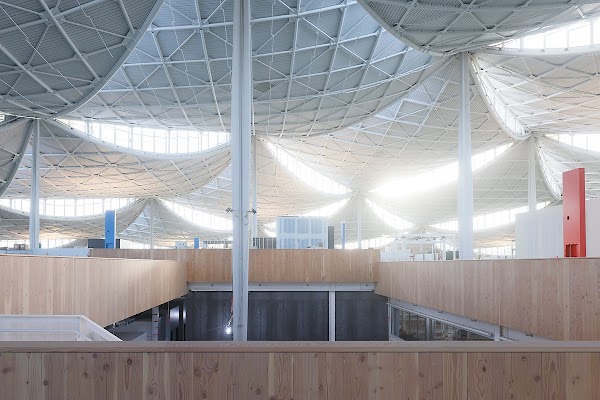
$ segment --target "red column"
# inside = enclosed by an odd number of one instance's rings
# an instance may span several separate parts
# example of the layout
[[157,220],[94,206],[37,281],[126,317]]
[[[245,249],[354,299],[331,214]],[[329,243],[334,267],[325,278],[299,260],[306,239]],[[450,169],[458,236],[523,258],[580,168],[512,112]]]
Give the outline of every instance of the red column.
[[579,168],[563,173],[563,225],[564,257],[586,257],[586,232],[585,209],[585,173],[584,168]]

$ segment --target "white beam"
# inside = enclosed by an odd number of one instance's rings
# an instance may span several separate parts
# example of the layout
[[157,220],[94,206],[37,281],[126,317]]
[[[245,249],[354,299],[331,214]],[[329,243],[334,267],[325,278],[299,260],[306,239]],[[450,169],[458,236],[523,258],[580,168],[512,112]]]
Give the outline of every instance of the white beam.
[[[374,283],[311,283],[270,283],[250,283],[248,289],[252,292],[295,292],[299,291],[306,292],[319,292],[342,291],[374,291],[375,287]],[[232,291],[232,285],[227,283],[190,282],[188,285],[188,291],[226,291]]]
[[473,183],[471,159],[472,155],[471,142],[470,109],[469,64],[469,56],[467,52],[459,53],[460,75],[459,85],[460,89],[460,99],[458,145],[458,162],[459,166],[458,187],[458,224],[459,258],[468,260],[473,258]]
[[250,27],[250,0],[238,0],[233,2],[234,7],[233,30],[232,74],[231,91],[231,145],[232,167],[232,211],[233,233],[232,258],[233,308],[232,332],[234,341],[247,341],[248,293],[249,222],[249,184],[251,128],[252,84],[252,61]]
[[38,247],[40,236],[40,224],[39,201],[39,161],[40,157],[39,150],[39,138],[40,120],[35,120],[31,126],[32,131],[31,140],[32,161],[31,176],[30,210],[29,225],[29,241],[30,249],[37,249]]
[[537,201],[536,196],[536,158],[537,146],[535,138],[532,135],[529,139],[529,159],[528,182],[528,202],[529,212],[532,212],[536,210],[536,205]]

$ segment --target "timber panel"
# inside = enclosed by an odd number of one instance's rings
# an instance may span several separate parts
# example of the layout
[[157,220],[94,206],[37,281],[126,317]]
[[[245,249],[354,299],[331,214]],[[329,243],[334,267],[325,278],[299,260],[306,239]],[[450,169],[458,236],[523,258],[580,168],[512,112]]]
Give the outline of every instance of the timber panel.
[[581,259],[567,258],[563,259],[460,261],[444,262],[380,263],[379,272],[382,278],[375,289],[377,294],[527,332],[544,337],[562,340],[600,340],[600,259],[590,258]]
[[187,294],[184,265],[173,261],[134,260],[94,258],[56,257],[13,255],[0,255],[0,314],[35,315],[84,315],[101,326],[106,326],[183,295]]
[[467,345],[389,344],[385,346],[365,343],[338,343],[334,346],[299,342],[292,346],[271,345],[256,346],[252,344],[208,347],[197,343],[175,344],[144,344],[142,348],[129,344],[110,345],[104,344],[68,345],[57,343],[26,345],[26,349],[0,346],[0,382],[3,398],[36,400],[65,398],[82,399],[182,399],[235,400],[244,399],[347,400],[438,399],[443,400],[506,399],[595,399],[600,397],[600,385],[596,374],[600,366],[600,346],[591,344],[585,348],[564,348],[562,344],[544,344],[545,348],[534,345],[524,352],[522,347],[505,344],[494,346],[477,344]]
[[[303,250],[251,249],[249,255],[249,281],[253,283],[318,283],[323,282],[358,283],[376,282],[378,278],[377,269],[379,261],[379,250],[347,250],[317,249]],[[188,282],[229,283],[232,279],[231,273],[232,265],[231,250],[207,249],[136,250],[114,249],[92,249],[90,254],[95,257],[158,259],[178,260],[186,263],[187,275]]]

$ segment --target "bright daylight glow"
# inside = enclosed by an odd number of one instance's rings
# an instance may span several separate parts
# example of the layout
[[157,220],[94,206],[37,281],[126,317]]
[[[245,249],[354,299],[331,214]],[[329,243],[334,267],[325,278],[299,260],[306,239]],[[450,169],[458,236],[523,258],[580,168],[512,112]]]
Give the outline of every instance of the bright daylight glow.
[[546,134],[545,136],[554,140],[573,146],[592,151],[600,152],[600,135],[596,134]]
[[[477,231],[489,229],[504,225],[506,225],[514,222],[516,215],[528,211],[528,206],[523,206],[521,207],[485,214],[475,216],[473,219],[473,229]],[[458,231],[458,221],[454,220],[442,223],[434,224],[431,227],[445,231]],[[551,203],[547,200],[546,202],[538,203],[536,207],[537,210],[544,208]]]
[[503,42],[492,46],[501,48],[527,50],[532,49],[563,49],[600,44],[600,19],[595,19],[578,22],[553,30]]
[[[458,162],[454,162],[450,164],[412,177],[391,182],[383,185],[372,191],[384,197],[398,198],[425,192],[457,180],[458,178]],[[475,171],[492,161],[506,151],[513,144],[511,143],[472,156],[472,170]]]
[[79,131],[101,140],[118,146],[147,152],[160,153],[190,153],[203,152],[229,143],[230,137],[228,132],[203,131],[154,129],[142,127],[134,127],[126,125],[117,125],[77,120],[64,120],[59,121]]
[[[383,248],[390,243],[395,240],[395,237],[385,237],[381,237],[366,239],[361,241],[361,248],[364,249],[372,248],[375,249],[379,248]],[[346,242],[345,249],[358,249],[358,241],[353,242]],[[334,247],[341,249],[341,244]]]
[[348,194],[351,190],[343,185],[323,175],[312,168],[304,164],[291,155],[286,152],[280,147],[268,141],[264,141],[270,151],[282,165],[303,182],[313,188],[320,191],[331,194],[338,195]]
[[190,207],[179,204],[172,201],[167,201],[161,200],[164,205],[178,215],[187,221],[206,229],[214,231],[232,231],[232,222],[230,218],[224,218],[202,212],[194,209]]
[[[496,246],[494,247],[490,247],[480,248],[474,249],[474,253],[486,256],[490,256],[493,258],[500,258],[513,257],[513,250],[514,250],[512,246]],[[491,257],[486,257],[487,259]]]
[[[302,216],[309,217],[330,217],[334,215],[346,205],[349,199],[347,198],[317,209],[302,214]],[[266,235],[270,237],[276,237],[276,221],[274,221],[269,223],[262,226],[262,228]]]
[[[54,217],[80,217],[101,216],[107,210],[116,210],[127,206],[138,200],[134,198],[107,198],[103,199],[97,198],[76,198],[45,198],[40,200],[39,204],[40,208],[40,215]],[[17,211],[30,213],[30,199],[22,198],[14,198],[6,199],[0,199],[0,205]]]
[[365,199],[365,200],[369,206],[379,219],[391,227],[398,230],[398,233],[406,232],[414,227],[415,225],[391,213],[375,203],[369,199]]

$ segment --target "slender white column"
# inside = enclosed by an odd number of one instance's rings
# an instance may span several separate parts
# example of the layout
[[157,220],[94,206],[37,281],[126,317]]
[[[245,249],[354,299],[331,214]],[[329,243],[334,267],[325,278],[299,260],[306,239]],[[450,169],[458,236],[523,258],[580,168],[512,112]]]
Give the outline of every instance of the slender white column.
[[[257,204],[258,197],[257,188],[257,181],[258,177],[257,172],[257,139],[255,135],[252,138],[252,195],[252,209],[258,211]],[[253,212],[252,217],[252,238],[257,238],[259,233],[258,232],[258,214]]]
[[39,148],[40,120],[34,120],[31,126],[32,131],[31,142],[32,159],[31,178],[30,208],[29,229],[29,237],[30,249],[37,249],[39,245],[40,231],[39,191],[39,182],[40,174],[39,169],[40,157]]
[[233,311],[232,332],[234,341],[247,341],[248,293],[249,221],[249,180],[251,141],[252,70],[250,23],[250,0],[237,0],[233,2],[234,11],[233,24],[232,82],[231,87],[231,145],[232,167],[232,211],[233,233],[232,258],[233,292]]
[[150,202],[150,209],[149,234],[150,238],[149,239],[149,243],[150,249],[154,249],[154,243],[155,231],[154,233],[155,227],[154,223],[155,215],[155,199],[151,199]]
[[329,303],[328,301],[329,309],[329,341],[336,341],[336,329],[335,325],[336,319],[335,315],[336,305],[336,291],[329,291]]
[[359,193],[357,196],[357,231],[358,249],[362,249],[362,203],[363,201],[362,194]]
[[528,200],[529,212],[535,211],[537,202],[536,197],[536,159],[537,145],[534,137],[532,135],[529,139],[529,159],[528,182]]
[[459,166],[458,185],[458,223],[459,257],[462,259],[472,259],[473,255],[473,184],[471,158],[472,156],[471,141],[470,106],[469,67],[468,68],[469,57],[467,52],[459,53],[460,69],[459,88],[460,92],[458,148],[458,162]]

